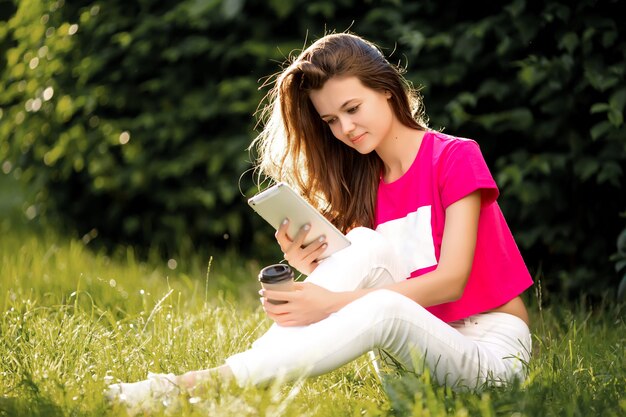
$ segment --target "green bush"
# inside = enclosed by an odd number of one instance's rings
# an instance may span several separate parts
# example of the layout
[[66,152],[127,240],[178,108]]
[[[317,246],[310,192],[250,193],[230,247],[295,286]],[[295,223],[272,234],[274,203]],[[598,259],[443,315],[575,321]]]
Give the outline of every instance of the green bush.
[[[5,111],[0,130],[12,143],[2,149],[14,159],[23,179],[38,186],[36,213],[49,217],[51,213],[83,234],[95,230],[103,241],[154,245],[171,252],[183,241],[219,244],[226,238],[250,236],[251,217],[239,190],[238,177],[249,168],[247,150],[255,122],[251,116],[263,94],[258,90],[256,66],[268,68],[269,60],[282,58],[276,46],[263,43],[263,29],[247,25],[239,15],[237,2],[81,2],[77,5],[34,0],[20,2],[13,17],[2,28],[2,42],[8,47],[0,102]],[[244,191],[249,191],[251,177],[241,183]],[[292,49],[296,44],[285,44],[284,49]]]
[[596,295],[617,288],[618,280],[610,258],[623,225],[617,214],[626,208],[626,196],[622,189],[626,159],[626,134],[623,119],[626,91],[624,84],[626,43],[616,1],[562,1],[493,3],[480,11],[468,2],[338,1],[314,0],[160,1],[122,2],[26,0],[0,3],[0,104],[0,159],[2,167],[38,189],[37,199],[28,211],[30,217],[53,219],[103,243],[122,242],[158,247],[167,252],[181,251],[193,245],[234,246],[245,253],[275,249],[271,230],[251,213],[244,201],[254,190],[247,146],[255,133],[253,114],[266,91],[258,89],[264,77],[277,71],[291,51],[331,30],[352,30],[380,44],[391,60],[406,66],[408,78],[423,89],[432,127],[478,140],[502,192],[501,204],[533,275],[543,278],[544,288],[575,298],[580,290]]

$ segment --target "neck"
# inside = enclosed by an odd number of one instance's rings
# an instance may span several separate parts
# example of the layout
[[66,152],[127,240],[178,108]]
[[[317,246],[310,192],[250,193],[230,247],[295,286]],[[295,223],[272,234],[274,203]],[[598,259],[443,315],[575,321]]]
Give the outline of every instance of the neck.
[[415,159],[419,150],[425,131],[416,130],[402,125],[401,127],[392,132],[376,150],[377,153],[382,160],[384,165],[384,170],[383,177],[385,182],[392,182],[404,175],[411,166]]

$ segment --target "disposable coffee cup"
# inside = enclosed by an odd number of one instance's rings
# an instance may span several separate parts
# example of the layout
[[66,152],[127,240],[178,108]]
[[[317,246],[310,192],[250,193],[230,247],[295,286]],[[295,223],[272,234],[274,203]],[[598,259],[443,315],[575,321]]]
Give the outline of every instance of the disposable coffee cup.
[[[267,290],[278,291],[294,291],[294,274],[291,268],[285,264],[274,264],[266,267],[261,270],[258,276],[258,278],[263,288]],[[275,304],[282,304],[287,302],[285,301],[268,299],[268,302]]]

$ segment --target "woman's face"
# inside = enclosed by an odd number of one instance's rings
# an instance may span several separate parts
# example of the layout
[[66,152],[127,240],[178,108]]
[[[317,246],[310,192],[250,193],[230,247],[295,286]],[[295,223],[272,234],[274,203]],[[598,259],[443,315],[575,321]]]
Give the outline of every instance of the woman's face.
[[358,78],[352,77],[333,77],[326,82],[321,89],[311,91],[310,99],[322,120],[327,123],[335,137],[362,154],[366,154],[375,150],[388,139],[395,125],[399,124],[389,102],[390,93],[378,91],[364,86]]

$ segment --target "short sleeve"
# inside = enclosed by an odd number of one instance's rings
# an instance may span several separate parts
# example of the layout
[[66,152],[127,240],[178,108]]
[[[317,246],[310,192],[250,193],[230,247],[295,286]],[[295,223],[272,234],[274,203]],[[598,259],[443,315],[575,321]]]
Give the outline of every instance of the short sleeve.
[[487,206],[496,200],[499,194],[499,190],[490,172],[478,145],[475,141],[467,139],[457,139],[450,142],[441,156],[439,171],[439,184],[442,203],[445,208],[457,201],[477,190],[482,190],[482,205]]

